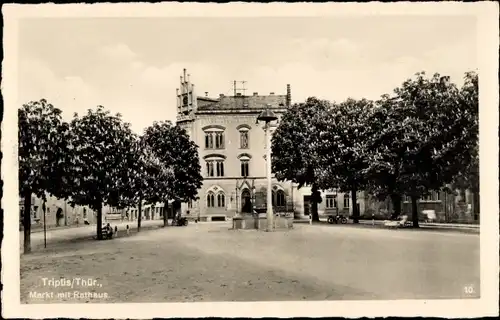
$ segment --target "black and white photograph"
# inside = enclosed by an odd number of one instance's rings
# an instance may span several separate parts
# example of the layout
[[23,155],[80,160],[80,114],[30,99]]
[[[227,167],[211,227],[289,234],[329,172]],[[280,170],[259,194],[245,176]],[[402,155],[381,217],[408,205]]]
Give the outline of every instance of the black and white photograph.
[[267,4],[248,3],[204,4],[199,3],[30,5],[7,5],[2,8],[5,22],[2,92],[5,103],[2,125],[2,207],[5,217],[2,251],[3,316],[20,317],[152,318],[157,317],[361,317],[390,316],[476,317],[498,315],[499,256],[498,139],[498,2]]

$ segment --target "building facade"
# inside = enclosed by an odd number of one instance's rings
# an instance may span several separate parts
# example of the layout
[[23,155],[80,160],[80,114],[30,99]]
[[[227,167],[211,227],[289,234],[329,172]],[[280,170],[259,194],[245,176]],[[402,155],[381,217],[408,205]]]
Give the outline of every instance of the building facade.
[[[288,84],[286,94],[279,95],[274,93],[263,95],[256,93],[248,96],[238,92],[231,96],[221,94],[216,99],[206,96],[197,96],[193,85],[184,69],[184,74],[180,79],[180,87],[177,91],[177,124],[185,129],[191,140],[197,144],[204,182],[198,194],[199,200],[182,204],[182,212],[190,217],[201,220],[223,220],[238,214],[250,214],[256,205],[264,203],[267,188],[265,151],[265,134],[262,123],[257,122],[258,115],[267,108],[273,111],[279,119],[291,103],[291,90]],[[273,204],[276,211],[287,211],[292,209],[292,184],[288,182],[279,182],[272,177]]]
[[[38,227],[42,228],[44,225],[48,227],[58,227],[76,225],[84,225],[86,220],[89,224],[94,224],[96,221],[96,212],[86,206],[72,206],[69,201],[51,196],[47,194],[45,204],[45,215],[43,209],[44,201],[40,198],[32,196],[30,213],[31,217],[32,228],[36,229]],[[20,216],[20,227],[22,227],[24,211],[24,200],[21,198],[19,202]],[[106,212],[107,208],[102,209]]]

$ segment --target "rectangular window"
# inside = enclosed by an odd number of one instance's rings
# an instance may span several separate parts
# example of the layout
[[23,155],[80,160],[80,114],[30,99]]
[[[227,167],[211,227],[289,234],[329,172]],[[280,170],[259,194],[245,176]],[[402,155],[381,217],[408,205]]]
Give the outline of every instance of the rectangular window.
[[214,165],[213,161],[208,161],[206,162],[207,170],[207,176],[209,177],[213,177],[214,175]]
[[223,132],[219,132],[215,133],[215,148],[218,149],[223,149],[224,147],[224,136]]
[[248,143],[248,139],[249,139],[248,135],[248,131],[240,131],[240,148],[243,149],[247,149],[249,148]]
[[327,195],[326,198],[326,208],[330,209],[333,208],[337,208],[337,199],[335,195]]
[[249,175],[249,161],[246,160],[242,160],[240,165],[241,167],[241,176],[246,177],[250,176]]
[[223,161],[217,161],[216,164],[216,172],[218,177],[223,177],[224,175],[224,165]]
[[209,132],[205,133],[205,148],[208,149],[213,149],[214,147],[214,133],[212,132]]
[[432,201],[432,194],[428,194],[430,195],[421,196],[420,201]]
[[343,202],[344,200],[344,208],[349,208],[350,206],[350,199],[349,194],[345,194],[344,197]]

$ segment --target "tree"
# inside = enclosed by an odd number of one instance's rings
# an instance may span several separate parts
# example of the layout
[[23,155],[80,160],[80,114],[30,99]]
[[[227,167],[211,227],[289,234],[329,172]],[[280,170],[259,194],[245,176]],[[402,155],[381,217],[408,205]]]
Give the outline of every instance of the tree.
[[319,148],[321,132],[325,131],[323,118],[327,116],[330,104],[328,101],[318,99],[314,97],[310,97],[303,103],[293,105],[284,113],[277,128],[272,137],[272,170],[279,181],[291,181],[298,184],[298,188],[308,185],[312,187],[311,200],[312,221],[319,221],[318,208],[318,204],[321,203],[320,182],[323,175],[320,159]]
[[324,181],[320,184],[326,189],[337,188],[343,192],[351,192],[351,196],[353,205],[353,218],[355,224],[359,222],[359,212],[357,204],[357,192],[367,186],[366,170],[368,166],[369,158],[369,150],[366,150],[366,141],[370,132],[366,124],[373,105],[371,101],[365,99],[359,100],[349,99],[333,107],[326,117],[322,118],[323,124],[319,154],[321,158],[324,175]]
[[23,222],[24,236],[24,252],[28,254],[31,250],[30,234],[31,230],[31,218],[32,194],[46,200],[46,193],[63,198],[67,197],[66,187],[67,181],[68,169],[63,162],[71,156],[68,144],[69,127],[67,123],[63,122],[61,116],[62,111],[43,99],[39,101],[32,101],[24,105],[18,110],[19,130],[19,193],[24,202]]
[[[395,198],[401,199],[402,194],[411,197],[413,227],[419,227],[418,206],[418,198],[434,190],[440,190],[445,184],[450,183],[457,174],[463,170],[469,156],[462,156],[463,151],[468,149],[471,144],[471,135],[468,131],[471,127],[470,111],[462,104],[457,87],[450,83],[448,77],[437,74],[428,79],[423,72],[416,74],[415,78],[406,81],[394,91],[394,97],[384,96],[379,102],[379,106],[371,118],[370,127],[373,131],[368,147],[372,150],[369,172],[376,189]],[[373,123],[381,120],[383,124],[379,127]]]
[[165,204],[164,220],[166,226],[166,220],[168,204],[168,200],[187,202],[197,199],[198,190],[202,185],[201,167],[199,161],[197,146],[194,142],[190,140],[185,130],[178,126],[173,126],[169,120],[162,122],[156,122],[151,126],[146,128],[143,136],[144,142],[150,149],[152,153],[165,168],[170,168],[173,174],[173,179],[170,185],[164,187],[158,196]]
[[393,211],[392,218],[400,216],[402,196],[405,191],[398,182],[400,177],[405,150],[404,146],[397,145],[401,140],[402,125],[401,118],[396,112],[396,99],[384,94],[374,107],[367,120],[366,126],[369,133],[365,141],[369,159],[369,165],[366,171],[368,181],[367,190],[375,196],[378,200],[383,201],[389,197],[393,205]]
[[[167,196],[172,194],[173,180],[174,179],[172,166],[165,166],[159,159],[145,142],[144,138],[140,137],[136,142],[134,152],[131,154],[132,158],[129,164],[129,169],[132,176],[129,185],[121,192],[123,201],[127,207],[138,205],[139,216],[137,221],[138,225],[138,231],[140,231],[142,215],[141,214],[143,203],[148,204],[154,204],[161,201]],[[164,222],[166,221],[164,214]]]
[[464,79],[464,83],[459,94],[459,99],[460,109],[464,112],[460,115],[463,121],[457,124],[464,127],[456,129],[460,134],[459,139],[463,142],[461,146],[463,149],[459,156],[463,157],[462,169],[457,173],[452,182],[452,188],[462,190],[469,189],[472,193],[474,214],[479,212],[479,141],[478,137],[479,131],[479,109],[478,86],[478,75],[474,72],[466,72]]
[[121,198],[120,194],[129,184],[132,177],[129,167],[136,140],[136,136],[132,132],[129,124],[123,122],[120,114],[112,115],[100,105],[94,110],[89,109],[85,116],[79,117],[76,113],[71,123],[71,142],[73,150],[72,167],[73,186],[71,190],[71,201],[76,204],[88,206],[97,212],[97,239],[102,240],[102,211],[103,205],[116,206],[120,205]]

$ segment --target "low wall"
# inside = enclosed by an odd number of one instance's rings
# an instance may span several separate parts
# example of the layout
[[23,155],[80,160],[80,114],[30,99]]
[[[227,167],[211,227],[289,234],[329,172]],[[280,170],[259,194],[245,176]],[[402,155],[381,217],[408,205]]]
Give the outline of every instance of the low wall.
[[[247,229],[267,230],[267,225],[268,221],[266,216],[243,216],[241,217],[235,217],[232,219],[233,223],[232,224],[232,228],[236,230],[241,229]],[[293,217],[285,217],[275,216],[273,220],[274,230],[285,230],[293,228]]]

